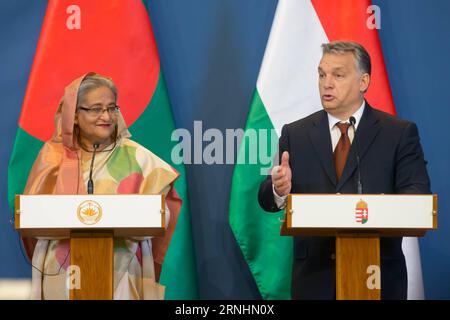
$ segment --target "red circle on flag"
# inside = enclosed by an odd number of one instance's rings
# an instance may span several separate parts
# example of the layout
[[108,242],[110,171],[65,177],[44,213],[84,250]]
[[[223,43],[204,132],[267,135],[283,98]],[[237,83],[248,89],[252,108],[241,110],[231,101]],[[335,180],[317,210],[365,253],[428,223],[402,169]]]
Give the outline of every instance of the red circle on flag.
[[50,139],[54,131],[53,118],[64,92],[64,88],[75,79],[89,72],[95,72],[112,78],[118,89],[118,104],[129,127],[142,113],[150,102],[158,81],[160,64],[152,29],[146,9],[141,1],[88,0],[72,1],[58,1],[49,2],[27,88],[19,124],[26,132],[43,141]]

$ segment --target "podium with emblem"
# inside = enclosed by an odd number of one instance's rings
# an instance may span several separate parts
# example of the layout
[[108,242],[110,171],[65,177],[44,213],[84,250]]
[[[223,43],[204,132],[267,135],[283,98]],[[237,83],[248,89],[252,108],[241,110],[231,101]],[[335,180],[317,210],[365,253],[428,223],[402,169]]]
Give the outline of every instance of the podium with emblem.
[[336,300],[379,300],[381,296],[380,245],[380,237],[423,237],[427,231],[437,229],[437,195],[378,195],[358,194],[354,195],[330,194],[292,194],[287,197],[286,218],[281,231],[281,235],[298,236],[336,236],[336,251],[335,255],[336,267]]
[[67,271],[69,295],[71,300],[101,300],[113,299],[114,288],[113,283],[114,270],[113,241],[114,237],[130,237],[163,236],[165,231],[165,200],[163,195],[17,195],[15,202],[15,226],[22,236],[45,239],[55,239],[70,238],[70,266]]

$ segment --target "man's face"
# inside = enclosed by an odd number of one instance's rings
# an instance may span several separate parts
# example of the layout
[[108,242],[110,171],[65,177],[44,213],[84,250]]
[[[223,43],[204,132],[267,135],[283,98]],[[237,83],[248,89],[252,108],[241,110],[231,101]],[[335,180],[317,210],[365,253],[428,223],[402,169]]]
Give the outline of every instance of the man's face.
[[352,53],[336,54],[327,54],[323,55],[318,68],[319,76],[319,88],[322,105],[327,112],[338,118],[344,118],[349,116],[357,110],[362,103],[363,95],[369,84],[370,76],[367,74],[362,75],[357,66],[356,59]]

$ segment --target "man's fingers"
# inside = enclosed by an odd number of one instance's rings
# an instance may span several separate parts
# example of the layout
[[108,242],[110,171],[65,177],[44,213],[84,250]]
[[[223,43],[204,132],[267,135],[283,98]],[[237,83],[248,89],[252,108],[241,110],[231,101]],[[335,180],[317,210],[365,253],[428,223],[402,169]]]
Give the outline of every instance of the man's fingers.
[[286,183],[285,185],[278,187],[275,184],[275,189],[278,195],[283,196],[284,196],[290,193],[291,187],[290,183]]
[[272,177],[273,177],[277,176],[279,171],[281,167],[282,166],[277,166],[273,167],[273,168],[271,172]]
[[272,180],[277,181],[275,180],[279,180],[285,177],[286,175],[286,171],[285,169],[280,167],[281,169],[278,170],[274,172],[274,174],[272,176]]
[[284,151],[282,155],[281,164],[281,166],[286,168],[289,167],[289,153],[286,151]]
[[290,172],[289,159],[289,154],[286,150],[282,155],[281,164],[273,168],[272,175],[272,182],[276,190],[277,194],[283,196],[289,194],[291,189],[291,185],[290,176],[288,178],[288,173]]
[[283,177],[279,179],[273,181],[273,184],[278,188],[283,188],[285,186],[289,185],[290,181],[285,177]]

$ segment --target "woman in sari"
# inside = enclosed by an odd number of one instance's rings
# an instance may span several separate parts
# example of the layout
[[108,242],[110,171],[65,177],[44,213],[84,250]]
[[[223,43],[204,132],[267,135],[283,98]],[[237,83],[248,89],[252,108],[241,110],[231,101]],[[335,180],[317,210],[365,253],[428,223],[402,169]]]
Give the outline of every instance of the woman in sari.
[[[66,88],[55,117],[55,132],[51,140],[45,143],[31,170],[25,189],[25,194],[86,194],[86,187],[89,176],[94,143],[97,147],[93,168],[94,194],[165,194],[167,199],[170,215],[165,236],[161,238],[114,238],[114,299],[164,299],[164,287],[157,282],[165,253],[175,226],[181,202],[174,191],[173,184],[179,175],[173,168],[144,147],[131,140],[123,118],[117,105],[117,90],[112,80],[94,73],[90,73],[75,80]],[[32,299],[68,299],[69,295],[67,269],[70,264],[70,239],[23,239],[28,254],[32,259]]]

